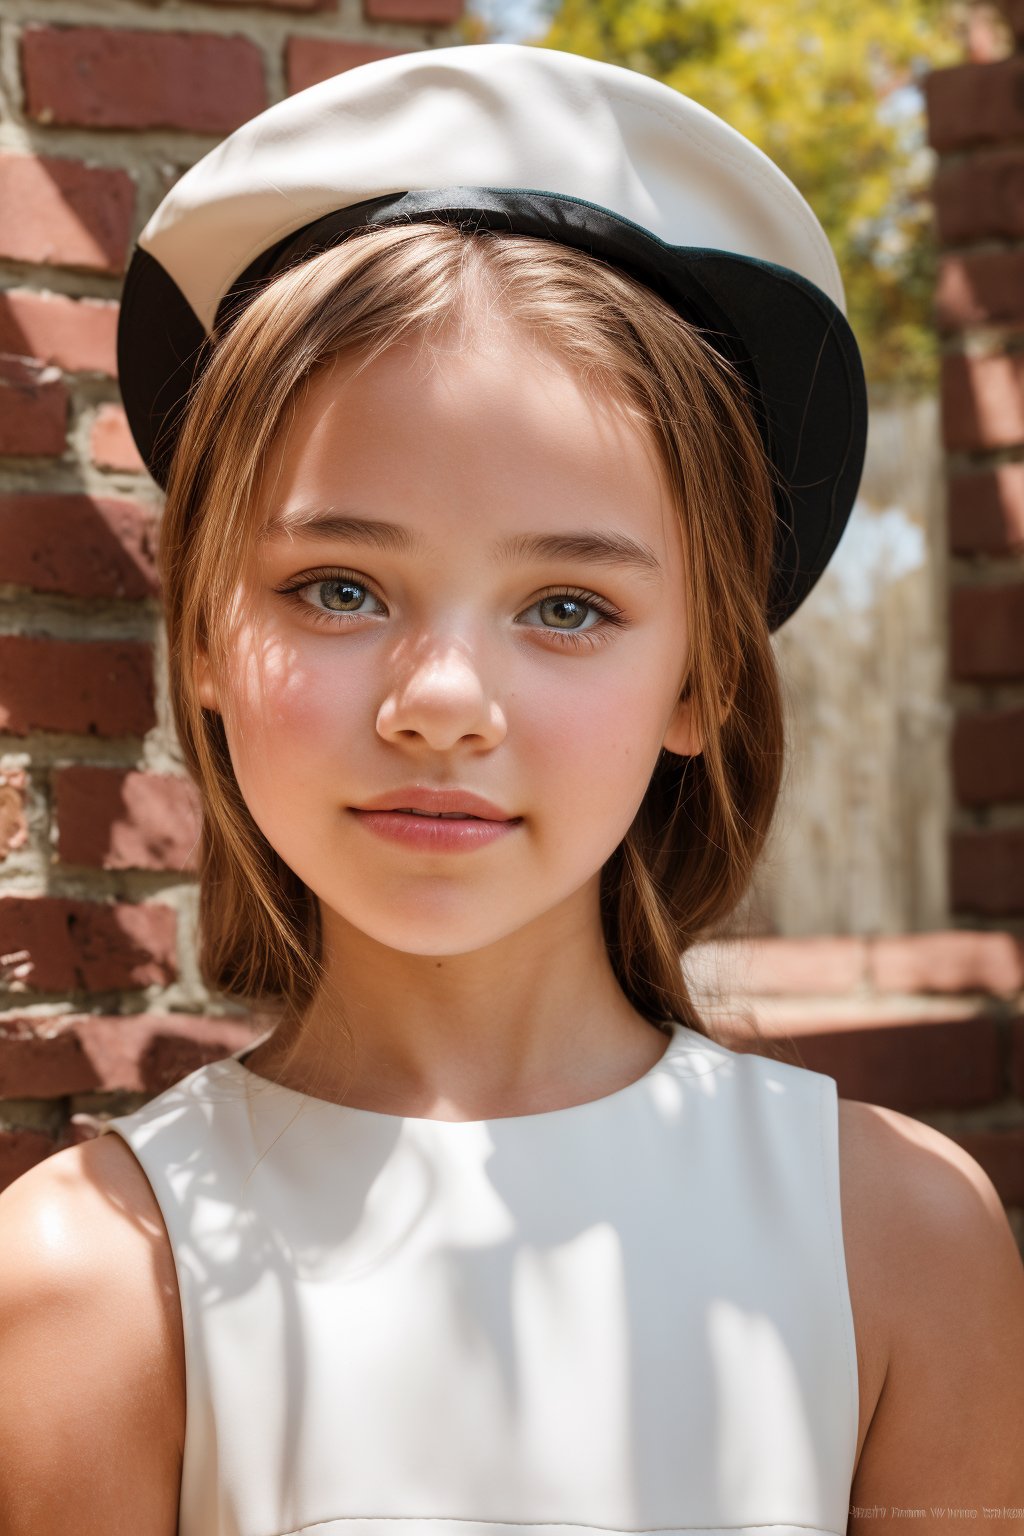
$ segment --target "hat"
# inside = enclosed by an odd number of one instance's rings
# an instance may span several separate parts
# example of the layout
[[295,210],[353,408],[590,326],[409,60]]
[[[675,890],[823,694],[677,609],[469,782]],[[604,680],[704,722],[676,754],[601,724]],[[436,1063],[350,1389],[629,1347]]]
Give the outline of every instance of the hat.
[[413,51],[359,65],[282,100],[239,127],[178,179],[141,231],[126,275],[118,324],[119,384],[133,438],[154,479],[164,488],[186,395],[210,357],[210,345],[266,280],[367,226],[435,220],[554,239],[609,262],[657,292],[740,370],[751,386],[760,437],[781,478],[768,619],[774,630],[801,604],[827,564],[850,516],[862,470],[867,428],[866,388],[858,346],[846,318],[843,285],[828,237],[807,202],[783,172],[743,135],[694,100],[638,72],[564,51],[497,42]]

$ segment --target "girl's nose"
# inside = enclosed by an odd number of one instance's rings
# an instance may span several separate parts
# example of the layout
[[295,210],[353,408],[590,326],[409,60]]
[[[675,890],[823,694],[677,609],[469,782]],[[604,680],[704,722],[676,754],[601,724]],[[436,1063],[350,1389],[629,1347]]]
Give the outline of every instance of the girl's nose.
[[406,667],[397,666],[395,678],[381,702],[376,723],[379,735],[396,742],[419,735],[433,750],[447,750],[468,736],[482,745],[494,746],[503,739],[507,729],[504,711],[466,645],[450,641],[442,646],[433,645]]

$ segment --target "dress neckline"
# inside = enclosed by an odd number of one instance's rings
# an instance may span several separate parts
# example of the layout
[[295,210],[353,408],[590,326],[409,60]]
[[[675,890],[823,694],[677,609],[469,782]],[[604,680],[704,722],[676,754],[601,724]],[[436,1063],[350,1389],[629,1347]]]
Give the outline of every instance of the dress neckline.
[[[404,1115],[343,1104],[295,1089],[255,1072],[240,1060],[240,1055],[255,1048],[250,1042],[220,1061],[220,1067],[232,1070],[243,1081],[257,1084],[261,1091],[314,1107],[318,1112],[346,1116],[357,1116],[370,1121],[442,1127],[480,1127],[495,1123],[533,1122],[590,1111],[597,1106],[621,1101],[628,1095],[634,1094],[664,1069],[679,1050],[684,1039],[697,1034],[673,1019],[665,1050],[657,1060],[638,1078],[618,1089],[594,1099],[553,1109],[508,1116],[493,1116],[468,1120],[449,1120],[436,1117]],[[704,1036],[698,1036],[703,1042],[711,1044]]]

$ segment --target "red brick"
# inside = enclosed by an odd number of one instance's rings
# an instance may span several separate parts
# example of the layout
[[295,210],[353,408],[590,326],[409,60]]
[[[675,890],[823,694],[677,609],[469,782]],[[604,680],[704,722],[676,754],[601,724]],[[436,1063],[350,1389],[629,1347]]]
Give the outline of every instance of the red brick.
[[1024,829],[1020,828],[955,830],[950,836],[950,877],[951,905],[954,913],[969,913],[1001,919],[1024,914]]
[[[155,1020],[153,1025],[142,1025],[134,1030],[134,1038],[121,1048],[123,1053],[130,1049],[135,1073],[128,1081],[139,1084],[136,1090],[156,1094],[171,1086],[197,1067],[222,1058],[243,1046],[251,1044],[260,1032],[244,1021],[168,1015]],[[124,1029],[126,1021],[120,1018],[117,1023]]]
[[21,62],[27,116],[37,122],[90,128],[175,129],[214,134],[228,133],[268,106],[261,51],[252,40],[239,36],[115,28],[28,26],[21,35]]
[[24,769],[0,769],[0,863],[10,855],[26,846],[28,839],[28,831],[26,819],[26,802],[27,776]]
[[999,142],[1024,136],[1024,58],[1013,57],[990,63],[967,63],[930,71],[924,78],[929,143],[941,152]]
[[1024,1204],[1024,1130],[1016,1127],[1002,1130],[955,1131],[946,1133],[983,1167],[1005,1206]]
[[935,225],[942,246],[959,246],[973,240],[996,237],[1012,240],[1024,234],[1024,150],[1002,147],[972,155],[953,164],[940,164],[932,182],[932,203],[935,208]]
[[299,36],[292,36],[287,39],[285,55],[286,87],[289,94],[297,92],[347,70],[369,62],[398,55],[408,50],[373,45]]
[[1024,549],[1024,463],[1014,462],[980,472],[959,473],[951,475],[948,488],[948,526],[951,553],[971,555],[977,553],[996,555],[1010,554]]
[[961,327],[1014,322],[1024,319],[1024,251],[997,251],[947,255],[940,262],[934,304],[935,322],[940,330],[949,332]]
[[40,1162],[56,1148],[53,1138],[41,1132],[28,1129],[0,1130],[0,1190],[7,1188],[18,1178],[36,1164]]
[[861,1024],[832,1028],[823,1023],[819,1031],[801,1030],[799,1037],[799,1064],[836,1078],[840,1096],[885,1106],[905,1113],[990,1104],[1002,1094],[998,1032],[995,1020],[986,1016],[917,1019],[905,1016],[865,1018]]
[[363,0],[363,17],[368,22],[380,21],[418,25],[450,25],[459,20],[463,12],[463,0]]
[[973,357],[958,353],[942,355],[941,364],[941,395],[943,438],[947,449],[969,451],[1024,445],[1024,354],[994,354]]
[[134,214],[135,185],[123,169],[91,167],[75,160],[0,152],[0,258],[115,274],[123,273],[130,244]]
[[156,902],[104,903],[57,897],[0,894],[0,974],[38,992],[95,992],[170,984],[177,975],[175,952],[177,916],[173,908]]
[[200,830],[200,801],[194,785],[184,776],[80,765],[58,770],[54,779],[59,855],[65,863],[113,869],[192,870],[198,869],[197,846]]
[[259,1032],[249,1021],[178,1014],[142,1014],[127,1016],[75,1014],[47,1020],[8,1016],[0,1027],[0,1098],[51,1098],[102,1092],[158,1093],[197,1067],[228,1055],[253,1041]]
[[57,368],[20,357],[4,354],[0,356],[0,454],[15,456],[60,456],[67,445],[68,393]]
[[955,245],[988,237],[1017,238],[1024,235],[1024,149],[1008,147],[975,154],[954,164],[940,165],[933,183],[932,195],[940,244]]
[[981,991],[997,995],[1011,995],[1024,986],[1024,941],[1009,933],[979,932],[954,930],[894,936],[875,936],[868,941],[868,970],[871,983],[880,991],[924,994]]
[[[1003,801],[1024,800],[1024,707],[962,714],[954,722],[952,738],[953,779],[956,796],[961,805],[980,805]],[[1024,986],[1024,978],[1016,984]]]
[[765,937],[749,941],[733,940],[722,945],[721,958],[730,976],[730,988],[742,993],[765,994],[818,994],[847,993],[861,984],[865,977],[866,949],[864,940],[856,937],[813,937],[804,938]]
[[0,1098],[53,1098],[92,1090],[96,1085],[90,1062],[75,1031],[76,1017],[61,1016],[58,1025],[54,1021],[5,1016],[0,1024]]
[[0,351],[55,364],[66,372],[96,372],[115,378],[117,372],[116,357],[118,303],[22,289],[0,290]]
[[78,597],[143,598],[159,594],[156,560],[157,516],[154,508],[125,499],[96,497],[80,493],[0,493],[0,568],[5,582],[39,591]]
[[1024,676],[1024,582],[1016,584],[987,585],[954,588],[950,595],[950,652],[952,676],[958,680],[984,680],[1013,679]]
[[90,433],[90,456],[94,464],[101,468],[127,472],[145,472],[146,466],[135,445],[123,408],[115,404],[108,403],[100,406],[96,413]]
[[22,737],[36,730],[65,732],[103,737],[142,736],[155,724],[152,646],[132,640],[82,642],[42,637],[0,634],[0,730]]

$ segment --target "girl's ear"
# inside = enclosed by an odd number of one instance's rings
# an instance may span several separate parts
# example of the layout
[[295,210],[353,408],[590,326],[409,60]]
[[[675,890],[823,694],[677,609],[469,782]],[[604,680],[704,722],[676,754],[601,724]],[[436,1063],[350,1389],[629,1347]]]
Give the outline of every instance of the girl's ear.
[[663,741],[664,749],[676,755],[685,757],[700,755],[703,749],[698,728],[693,717],[693,701],[689,689],[677,702]]
[[[687,683],[676,703],[663,740],[663,749],[680,756],[699,756],[704,751],[700,731],[695,719],[693,700],[693,681]],[[723,698],[720,702],[718,713],[718,722],[720,726],[724,724],[731,710],[732,702]]]
[[219,703],[207,655],[201,649],[196,653],[194,671],[194,679],[198,697],[203,708],[219,712]]

